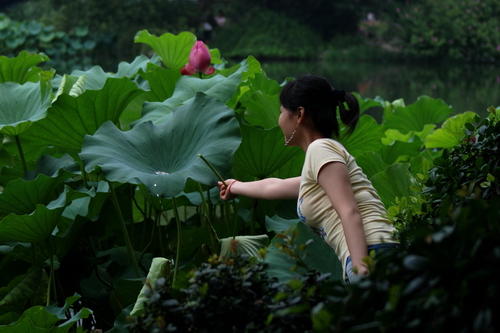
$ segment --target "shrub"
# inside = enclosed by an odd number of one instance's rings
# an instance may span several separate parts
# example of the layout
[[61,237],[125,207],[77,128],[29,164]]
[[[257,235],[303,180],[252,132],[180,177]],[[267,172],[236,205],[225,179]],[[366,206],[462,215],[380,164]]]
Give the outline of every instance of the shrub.
[[321,47],[322,43],[321,38],[308,27],[294,22],[284,15],[255,6],[246,13],[236,22],[226,28],[217,30],[213,39],[210,43],[210,47],[215,47],[219,48],[226,58],[244,58],[250,54],[259,58],[304,59],[316,58]]
[[500,27],[497,18],[500,14],[500,2],[493,0],[470,0],[456,1],[452,0],[440,1],[426,0],[420,2],[404,5],[396,9],[397,13],[393,37],[397,37],[406,54],[413,57],[440,58],[447,58],[474,61],[494,61],[500,59]]
[[428,208],[428,214],[423,218],[446,216],[450,211],[464,204],[469,200],[482,198],[486,200],[500,196],[500,121],[495,109],[490,107],[491,117],[481,120],[477,115],[474,123],[466,124],[466,132],[461,144],[450,150],[445,149],[442,155],[434,160],[434,166],[429,171],[429,177],[425,184],[426,186],[423,190],[423,195],[427,196]]

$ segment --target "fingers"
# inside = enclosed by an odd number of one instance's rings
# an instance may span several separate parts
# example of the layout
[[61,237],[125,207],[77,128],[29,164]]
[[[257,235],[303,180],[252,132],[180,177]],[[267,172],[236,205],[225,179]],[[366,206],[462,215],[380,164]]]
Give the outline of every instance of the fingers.
[[[224,184],[223,182],[219,181],[218,183],[219,191],[220,191],[219,195],[222,200],[228,200],[231,198],[228,198],[227,188]],[[226,183],[227,185],[227,180]]]

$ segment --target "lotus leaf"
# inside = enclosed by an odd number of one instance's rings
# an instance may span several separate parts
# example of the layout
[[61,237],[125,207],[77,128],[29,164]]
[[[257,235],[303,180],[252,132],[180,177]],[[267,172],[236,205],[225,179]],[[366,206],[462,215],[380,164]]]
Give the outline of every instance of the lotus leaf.
[[8,82],[9,81],[23,84],[30,81],[33,82],[39,81],[39,77],[38,74],[43,70],[35,66],[50,59],[45,54],[38,54],[30,55],[26,50],[19,53],[18,57],[10,58],[4,56],[0,56],[0,83]]
[[189,32],[183,32],[177,35],[174,35],[170,33],[166,33],[158,37],[150,34],[147,30],[143,30],[136,35],[134,42],[147,44],[158,54],[167,68],[178,69],[180,70],[188,61],[189,55],[192,47],[196,41],[196,36]]
[[13,136],[19,135],[29,129],[32,124],[46,117],[48,108],[50,105],[50,95],[45,93],[42,88],[43,82],[28,82],[22,85],[14,82],[7,82],[0,84],[0,132]]
[[452,108],[445,103],[442,99],[434,99],[428,96],[420,96],[415,103],[412,104],[405,107],[401,106],[395,107],[392,113],[386,113],[385,121],[384,125],[388,128],[397,129],[403,134],[412,131],[421,131],[424,129],[424,125],[438,123],[444,121],[452,112]]
[[[48,116],[26,133],[24,140],[35,146],[45,145],[46,146],[54,146],[79,152],[85,135],[94,133],[98,127],[107,121],[111,121],[117,123],[121,114],[131,100],[143,92],[132,82],[127,78],[118,79],[114,78],[109,78],[101,90],[87,90],[77,97],[72,97],[67,94],[61,94],[53,104],[49,111]],[[87,77],[86,84],[88,83],[90,77]]]
[[298,153],[294,147],[288,147],[284,145],[284,138],[281,129],[277,126],[269,130],[265,130],[246,125],[241,125],[242,135],[242,143],[235,155],[235,171],[240,179],[250,179],[254,178],[261,179],[268,177],[286,163]]
[[173,197],[181,193],[188,178],[207,185],[215,185],[218,179],[210,169],[198,155],[203,155],[220,174],[227,175],[231,169],[234,152],[240,143],[239,127],[232,110],[219,101],[199,92],[191,103],[177,107],[168,122],[157,125],[150,122],[141,123],[129,131],[123,133],[110,122],[103,124],[94,135],[86,136],[80,156],[88,173],[97,166],[101,168],[107,180],[135,184],[144,184],[151,194],[167,198]]

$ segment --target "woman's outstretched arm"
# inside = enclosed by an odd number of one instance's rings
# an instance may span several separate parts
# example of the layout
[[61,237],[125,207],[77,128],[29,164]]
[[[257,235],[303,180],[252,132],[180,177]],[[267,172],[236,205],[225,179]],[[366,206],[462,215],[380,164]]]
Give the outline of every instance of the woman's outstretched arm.
[[298,198],[300,183],[300,177],[296,177],[285,179],[273,178],[267,178],[262,180],[247,182],[241,182],[231,179],[226,180],[227,187],[221,182],[218,183],[220,191],[220,197],[224,200],[228,200],[233,198],[238,195],[245,196],[256,199],[274,200],[285,199],[296,199]]

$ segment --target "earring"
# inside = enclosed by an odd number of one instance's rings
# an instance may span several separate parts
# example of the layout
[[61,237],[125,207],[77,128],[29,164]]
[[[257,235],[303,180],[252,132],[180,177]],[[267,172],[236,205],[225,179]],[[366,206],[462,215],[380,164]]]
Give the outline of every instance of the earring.
[[291,141],[295,134],[297,130],[298,124],[297,122],[296,128],[292,133],[291,135],[285,143],[284,145],[286,146]]

